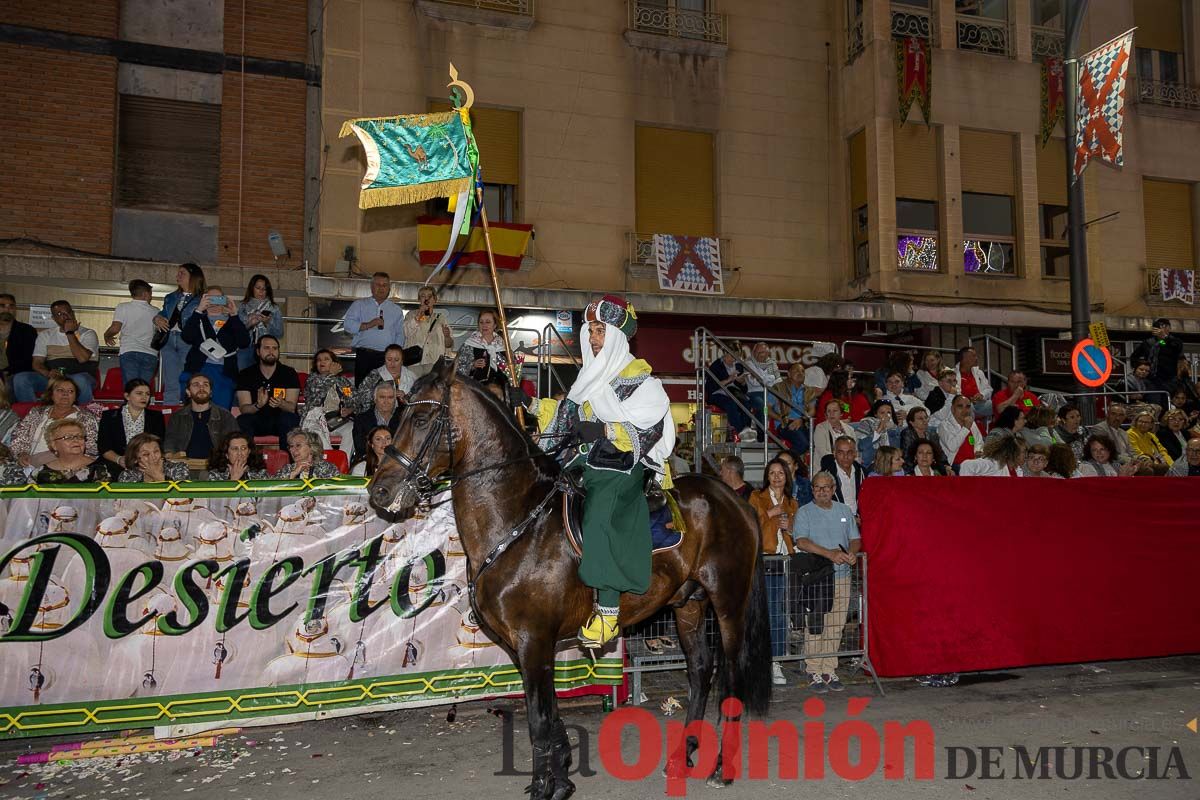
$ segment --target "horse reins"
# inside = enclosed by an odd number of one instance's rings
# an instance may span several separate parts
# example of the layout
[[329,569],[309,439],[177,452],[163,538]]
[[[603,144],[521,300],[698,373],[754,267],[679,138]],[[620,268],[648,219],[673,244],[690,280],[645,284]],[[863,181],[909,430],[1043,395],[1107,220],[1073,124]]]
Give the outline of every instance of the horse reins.
[[[407,406],[430,405],[439,407],[431,429],[426,435],[414,457],[410,458],[390,444],[384,451],[385,458],[391,458],[405,470],[403,480],[413,489],[421,503],[433,507],[442,503],[434,504],[430,503],[438,485],[429,474],[425,462],[432,463],[432,454],[437,443],[444,435],[449,463],[449,489],[469,477],[515,464],[533,460],[546,453],[528,451],[520,456],[455,475],[453,471],[454,464],[452,430],[449,420],[450,392],[451,381],[447,381],[442,401],[431,399],[410,401]],[[473,604],[476,584],[483,573],[524,533],[546,508],[554,497],[563,487],[560,480],[556,480],[547,494],[521,521],[488,552],[473,577],[468,577],[468,590]],[[565,438],[556,452],[566,448],[571,433],[551,434],[548,438]]]

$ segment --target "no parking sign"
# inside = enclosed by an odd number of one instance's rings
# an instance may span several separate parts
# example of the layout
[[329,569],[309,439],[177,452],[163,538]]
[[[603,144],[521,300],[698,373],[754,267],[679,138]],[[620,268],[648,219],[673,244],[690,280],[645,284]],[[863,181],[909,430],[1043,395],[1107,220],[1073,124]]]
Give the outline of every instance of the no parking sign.
[[1077,343],[1072,353],[1071,362],[1073,372],[1077,380],[1086,387],[1093,388],[1103,385],[1111,375],[1113,367],[1113,359],[1107,348],[1099,346],[1092,338],[1085,338]]

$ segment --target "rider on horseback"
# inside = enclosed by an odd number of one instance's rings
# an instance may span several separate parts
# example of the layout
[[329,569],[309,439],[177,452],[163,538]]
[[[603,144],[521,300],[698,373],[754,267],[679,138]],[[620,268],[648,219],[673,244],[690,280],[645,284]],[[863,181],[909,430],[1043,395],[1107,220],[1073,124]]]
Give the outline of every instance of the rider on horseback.
[[652,377],[650,364],[631,355],[628,345],[637,328],[636,312],[623,298],[606,295],[585,309],[589,343],[583,349],[583,366],[574,385],[540,440],[547,451],[567,433],[574,432],[579,446],[568,450],[568,467],[582,468],[585,493],[583,520],[583,555],[578,575],[597,592],[594,612],[578,634],[583,647],[600,648],[617,634],[621,592],[645,593],[651,582],[651,543],[648,508],[643,492],[645,468],[652,470],[667,489],[671,486],[666,464],[675,440],[668,397],[659,380]]

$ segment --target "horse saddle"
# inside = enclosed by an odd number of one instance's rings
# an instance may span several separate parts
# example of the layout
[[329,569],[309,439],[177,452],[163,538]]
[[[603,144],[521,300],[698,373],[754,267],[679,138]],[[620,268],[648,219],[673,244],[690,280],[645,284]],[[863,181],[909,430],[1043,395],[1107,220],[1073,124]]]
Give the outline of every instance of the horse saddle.
[[[681,543],[686,527],[675,490],[664,490],[648,471],[645,492],[649,513],[652,553],[673,549]],[[578,474],[569,474],[563,494],[563,522],[568,540],[577,557],[581,557],[583,534],[582,518],[586,493],[582,487]]]

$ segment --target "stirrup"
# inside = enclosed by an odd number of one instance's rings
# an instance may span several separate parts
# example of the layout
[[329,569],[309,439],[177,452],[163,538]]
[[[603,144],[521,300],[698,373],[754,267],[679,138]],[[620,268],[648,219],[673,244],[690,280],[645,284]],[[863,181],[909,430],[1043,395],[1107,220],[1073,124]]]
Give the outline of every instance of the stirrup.
[[618,619],[617,615],[610,615],[593,612],[586,623],[580,630],[578,635],[581,647],[588,649],[600,649],[616,637],[619,631]]

